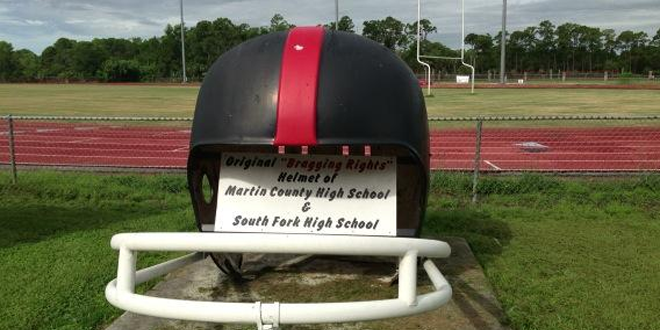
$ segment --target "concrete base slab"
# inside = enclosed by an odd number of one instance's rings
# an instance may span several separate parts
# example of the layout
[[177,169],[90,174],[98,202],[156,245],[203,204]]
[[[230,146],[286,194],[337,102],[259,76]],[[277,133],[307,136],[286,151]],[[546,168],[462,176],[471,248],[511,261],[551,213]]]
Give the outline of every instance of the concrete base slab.
[[[396,285],[391,283],[396,269],[395,260],[364,258],[247,254],[244,259],[244,268],[247,280],[240,283],[231,281],[219,271],[210,259],[195,263],[170,274],[146,294],[161,297],[196,300],[246,302],[260,301],[301,302],[331,302],[396,298],[397,292]],[[416,316],[371,322],[321,325],[282,325],[282,329],[457,329],[465,330],[506,329],[502,324],[504,317],[502,310],[470,248],[464,239],[448,237],[442,239],[450,244],[452,251],[451,258],[433,260],[452,285],[453,295],[451,302],[437,310]],[[256,325],[235,325],[192,322],[157,318],[125,313],[106,330],[160,330],[255,329]],[[433,289],[424,271],[420,268],[418,288],[419,293],[429,292]]]

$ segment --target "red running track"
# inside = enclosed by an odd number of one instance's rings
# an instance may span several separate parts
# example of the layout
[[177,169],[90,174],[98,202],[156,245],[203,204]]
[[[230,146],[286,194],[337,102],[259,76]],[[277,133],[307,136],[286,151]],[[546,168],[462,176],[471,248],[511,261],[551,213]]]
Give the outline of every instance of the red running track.
[[[484,128],[482,136],[481,170],[508,171],[660,171],[660,125],[648,126],[577,128]],[[63,123],[16,121],[15,126],[15,138],[16,160],[19,165],[146,168],[185,168],[190,132],[188,127],[156,126],[138,126],[108,123]],[[476,137],[473,129],[445,129],[431,131],[431,165],[432,169],[455,170],[468,170],[473,168]],[[9,163],[8,140],[6,125],[0,127],[0,163],[5,164]]]

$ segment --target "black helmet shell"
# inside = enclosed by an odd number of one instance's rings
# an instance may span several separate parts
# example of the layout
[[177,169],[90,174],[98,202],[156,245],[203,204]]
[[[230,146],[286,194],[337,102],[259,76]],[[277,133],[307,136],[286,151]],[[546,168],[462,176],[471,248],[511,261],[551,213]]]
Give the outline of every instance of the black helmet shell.
[[[423,95],[418,82],[411,70],[394,52],[379,44],[356,34],[322,30],[315,96],[315,142],[303,144],[309,147],[309,153],[341,154],[342,146],[349,146],[352,154],[361,154],[368,145],[372,155],[397,156],[397,236],[417,236],[426,204],[429,176],[429,138],[427,116]],[[201,178],[205,175],[209,177],[212,185],[217,185],[220,154],[227,151],[266,152],[277,152],[276,136],[278,128],[278,103],[286,40],[296,30],[272,33],[249,40],[223,54],[211,67],[199,91],[192,130],[188,172],[195,213],[201,230],[205,224],[214,224],[217,196],[213,196],[211,203],[202,203]],[[282,144],[293,151],[304,145],[294,143]]]

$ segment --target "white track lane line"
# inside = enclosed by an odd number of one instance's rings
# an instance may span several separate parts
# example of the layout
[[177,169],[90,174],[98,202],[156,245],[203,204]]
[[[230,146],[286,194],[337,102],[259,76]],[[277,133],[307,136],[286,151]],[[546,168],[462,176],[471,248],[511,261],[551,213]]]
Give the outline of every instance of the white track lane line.
[[[25,133],[27,131],[20,131],[14,130],[14,135]],[[7,135],[7,136],[9,135],[9,131],[0,131],[0,135]]]
[[67,141],[64,143],[84,143],[99,140],[103,138],[99,137],[88,137],[90,138],[85,138],[77,140]]
[[60,130],[62,129],[56,128],[45,128],[41,129],[36,129],[36,133],[44,133],[55,132]]
[[494,169],[498,171],[501,171],[502,169],[491,162],[487,160],[484,160],[485,163],[490,166]]

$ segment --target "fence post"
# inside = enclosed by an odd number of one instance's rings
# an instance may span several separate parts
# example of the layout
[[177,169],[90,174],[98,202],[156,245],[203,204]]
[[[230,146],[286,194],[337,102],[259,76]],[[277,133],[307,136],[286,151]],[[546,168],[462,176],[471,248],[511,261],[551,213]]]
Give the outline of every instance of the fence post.
[[604,81],[608,81],[609,77],[608,78],[609,74],[608,71],[605,71],[604,74]]
[[13,119],[12,115],[7,115],[8,129],[8,133],[9,155],[10,165],[12,177],[12,181],[15,185],[17,183],[17,179],[16,164],[14,138]]
[[566,76],[567,76],[565,71],[563,72],[562,73],[562,82],[565,82],[566,80]]
[[473,175],[472,198],[472,203],[476,203],[478,199],[478,195],[477,191],[480,171],[481,157],[481,149],[482,131],[483,119],[478,119],[476,127],[476,143],[475,148],[474,171]]

